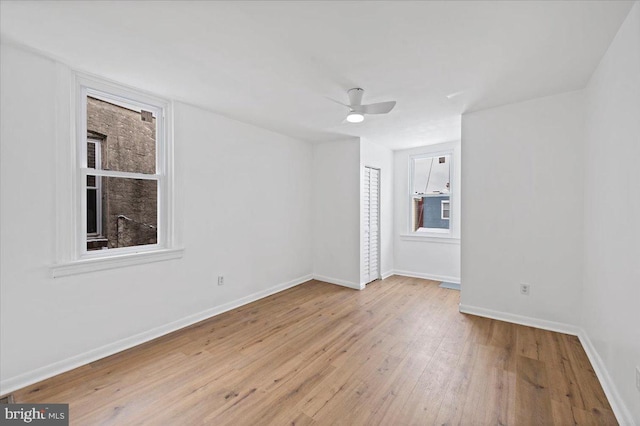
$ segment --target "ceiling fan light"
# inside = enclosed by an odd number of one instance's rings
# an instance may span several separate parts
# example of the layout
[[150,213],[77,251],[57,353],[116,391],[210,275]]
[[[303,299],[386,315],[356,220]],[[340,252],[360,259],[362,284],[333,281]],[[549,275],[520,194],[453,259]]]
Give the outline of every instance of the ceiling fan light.
[[363,121],[364,119],[364,115],[360,113],[356,112],[351,112],[347,115],[346,119],[348,122],[353,123],[359,123]]

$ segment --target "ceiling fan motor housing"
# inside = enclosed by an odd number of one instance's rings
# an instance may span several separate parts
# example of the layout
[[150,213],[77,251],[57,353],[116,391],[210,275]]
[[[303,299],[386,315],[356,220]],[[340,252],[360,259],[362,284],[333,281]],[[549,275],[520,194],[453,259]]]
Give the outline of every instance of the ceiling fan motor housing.
[[348,91],[348,94],[351,106],[356,106],[361,105],[362,99],[362,98],[364,91],[362,88],[353,88]]

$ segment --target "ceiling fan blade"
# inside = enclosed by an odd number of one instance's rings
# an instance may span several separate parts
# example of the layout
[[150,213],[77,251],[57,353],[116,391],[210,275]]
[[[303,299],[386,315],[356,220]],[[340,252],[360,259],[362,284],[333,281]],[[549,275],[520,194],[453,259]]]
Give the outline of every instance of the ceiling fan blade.
[[344,103],[329,97],[324,96],[326,97],[325,98],[333,102],[346,107],[350,108],[350,105]]
[[363,105],[358,108],[358,111],[367,114],[384,114],[389,112],[396,106],[396,101],[386,101],[388,102],[383,102],[371,104]]

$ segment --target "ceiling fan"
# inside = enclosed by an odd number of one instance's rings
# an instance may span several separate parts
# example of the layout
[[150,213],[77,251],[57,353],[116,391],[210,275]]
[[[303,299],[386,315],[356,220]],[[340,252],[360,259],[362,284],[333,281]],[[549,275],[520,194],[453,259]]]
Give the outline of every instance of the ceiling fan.
[[390,112],[396,104],[396,101],[389,101],[362,105],[362,98],[364,91],[362,88],[353,88],[348,91],[350,105],[342,104],[349,108],[349,112],[346,118],[347,121],[351,123],[358,123],[364,121],[364,114],[385,114]]

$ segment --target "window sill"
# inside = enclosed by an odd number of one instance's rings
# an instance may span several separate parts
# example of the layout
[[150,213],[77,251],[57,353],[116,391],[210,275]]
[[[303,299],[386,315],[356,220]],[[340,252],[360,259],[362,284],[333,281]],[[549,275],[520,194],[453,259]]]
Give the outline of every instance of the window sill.
[[404,241],[408,241],[427,242],[432,243],[451,244],[460,245],[460,238],[456,238],[446,235],[439,236],[433,234],[423,235],[416,233],[412,234],[401,234],[400,239]]
[[113,269],[135,265],[162,261],[181,258],[184,252],[183,248],[178,249],[165,249],[146,252],[125,254],[113,256],[90,259],[86,259],[57,264],[51,266],[52,277],[54,278],[93,272],[103,270]]

